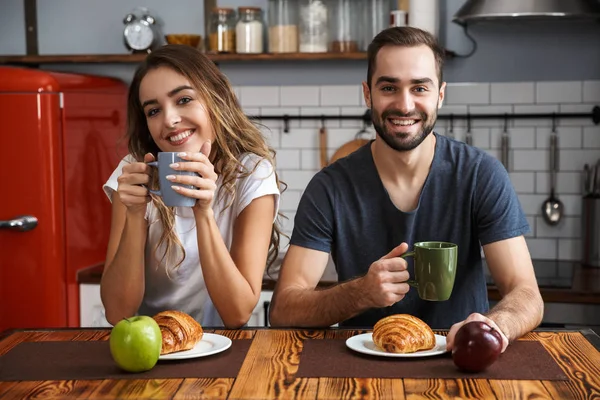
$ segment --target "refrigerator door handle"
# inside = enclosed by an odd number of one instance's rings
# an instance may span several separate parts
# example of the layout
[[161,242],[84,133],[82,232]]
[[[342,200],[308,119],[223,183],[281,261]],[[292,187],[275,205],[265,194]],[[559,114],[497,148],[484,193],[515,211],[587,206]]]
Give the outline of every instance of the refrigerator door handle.
[[20,216],[14,219],[5,221],[0,221],[0,229],[12,229],[20,231],[28,231],[34,229],[38,225],[38,221],[36,217],[27,215],[25,216]]

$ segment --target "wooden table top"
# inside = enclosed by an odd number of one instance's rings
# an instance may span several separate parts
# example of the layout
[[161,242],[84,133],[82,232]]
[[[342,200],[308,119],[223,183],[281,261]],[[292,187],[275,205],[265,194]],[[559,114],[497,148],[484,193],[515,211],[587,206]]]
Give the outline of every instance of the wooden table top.
[[[539,340],[568,376],[569,381],[498,380],[474,379],[408,379],[294,378],[298,369],[301,341],[306,338],[321,339],[344,339],[363,331],[336,329],[314,330],[245,329],[237,330],[210,330],[205,331],[221,334],[234,339],[254,339],[236,379],[154,379],[43,381],[0,381],[0,398],[56,398],[123,399],[127,398],[178,399],[190,398],[245,399],[271,399],[280,398],[303,399],[379,398],[383,399],[444,398],[480,399],[485,398],[510,399],[523,398],[583,399],[600,397],[600,338],[591,330],[537,330],[524,336],[524,340]],[[59,330],[30,330],[5,333],[0,341],[0,356],[23,341],[58,341],[77,340],[90,341],[107,340],[111,331],[107,329],[63,329]]]

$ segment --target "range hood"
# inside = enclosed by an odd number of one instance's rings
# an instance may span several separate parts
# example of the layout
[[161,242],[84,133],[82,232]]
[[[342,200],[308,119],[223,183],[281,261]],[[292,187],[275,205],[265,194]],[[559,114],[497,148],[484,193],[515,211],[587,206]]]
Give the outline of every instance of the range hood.
[[473,22],[494,20],[505,21],[529,19],[547,20],[568,19],[600,19],[600,0],[467,0],[455,15],[452,21],[462,25]]

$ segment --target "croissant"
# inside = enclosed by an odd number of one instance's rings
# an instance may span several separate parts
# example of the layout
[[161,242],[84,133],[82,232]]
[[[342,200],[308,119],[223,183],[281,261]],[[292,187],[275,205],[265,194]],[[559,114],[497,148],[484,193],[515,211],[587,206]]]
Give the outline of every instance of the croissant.
[[411,353],[422,350],[428,350],[434,348],[436,341],[435,336],[432,330],[425,322],[418,318],[407,314],[395,314],[384,318],[378,321],[373,328],[373,343],[385,352],[396,353]]
[[161,355],[192,349],[202,338],[203,334],[203,330],[200,324],[189,315],[183,312],[170,310],[157,313],[153,318],[159,326],[162,336],[162,342]]

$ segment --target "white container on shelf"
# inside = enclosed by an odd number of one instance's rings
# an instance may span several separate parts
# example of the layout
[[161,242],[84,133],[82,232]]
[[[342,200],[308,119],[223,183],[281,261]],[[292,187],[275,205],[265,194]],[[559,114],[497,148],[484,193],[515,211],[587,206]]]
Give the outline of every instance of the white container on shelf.
[[299,9],[299,51],[305,53],[316,53],[328,51],[329,38],[328,31],[329,27],[328,12],[328,8],[326,2],[321,0],[300,0]]
[[390,13],[390,27],[401,27],[406,26],[407,16],[407,15],[406,11],[402,10],[392,10]]
[[260,8],[250,7],[239,7],[239,18],[236,27],[236,52],[244,54],[256,54],[263,53],[263,31],[264,29],[262,21]]
[[439,0],[410,0],[409,4],[408,25],[428,31],[437,37],[439,32]]

